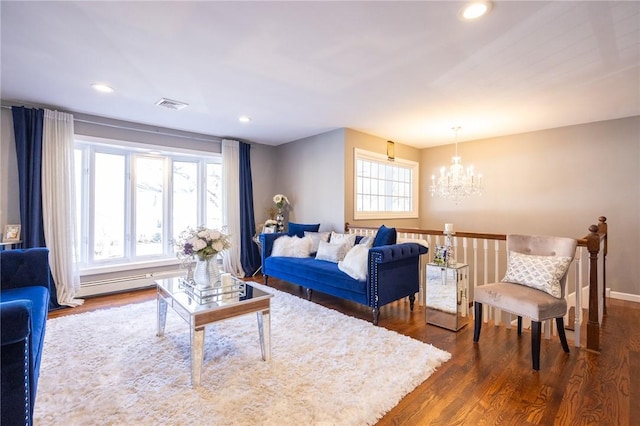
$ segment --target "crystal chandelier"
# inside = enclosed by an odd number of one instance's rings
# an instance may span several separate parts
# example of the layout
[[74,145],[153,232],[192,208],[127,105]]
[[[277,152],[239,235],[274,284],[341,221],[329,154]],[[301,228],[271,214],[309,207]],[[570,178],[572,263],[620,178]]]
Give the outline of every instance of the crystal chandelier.
[[436,179],[436,175],[432,175],[431,180],[430,192],[432,196],[437,195],[443,198],[450,199],[457,205],[462,199],[477,195],[481,195],[482,191],[482,175],[474,172],[473,166],[469,166],[465,170],[461,163],[461,158],[458,154],[458,132],[461,128],[459,126],[451,128],[455,133],[455,156],[452,157],[452,162],[448,170],[444,165],[440,170],[440,176]]

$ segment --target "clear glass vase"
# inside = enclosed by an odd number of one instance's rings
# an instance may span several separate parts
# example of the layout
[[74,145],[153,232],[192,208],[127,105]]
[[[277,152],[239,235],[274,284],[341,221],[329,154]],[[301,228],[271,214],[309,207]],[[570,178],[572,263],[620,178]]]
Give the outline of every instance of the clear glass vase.
[[197,286],[203,289],[215,287],[221,285],[221,280],[220,273],[217,262],[217,256],[215,255],[209,257],[197,259],[195,268],[193,274],[193,279]]

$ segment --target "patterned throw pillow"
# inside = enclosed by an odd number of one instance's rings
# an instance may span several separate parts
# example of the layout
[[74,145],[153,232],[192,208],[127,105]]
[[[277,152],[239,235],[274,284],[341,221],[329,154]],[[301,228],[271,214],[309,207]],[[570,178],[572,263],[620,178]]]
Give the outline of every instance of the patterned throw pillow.
[[329,241],[332,244],[347,244],[349,248],[353,247],[355,243],[356,239],[356,234],[343,234],[332,231]]
[[320,241],[318,249],[315,258],[319,260],[323,260],[331,262],[336,263],[343,260],[346,254],[351,247],[346,244],[341,244],[337,243],[333,244],[322,241]]
[[330,232],[316,232],[304,231],[304,236],[312,239],[311,253],[317,253],[320,241],[328,242],[330,236]]
[[361,245],[363,245],[369,248],[371,248],[373,245],[375,236],[365,236],[361,238],[358,244]]
[[565,274],[572,260],[572,257],[548,256],[531,255],[510,251],[507,271],[502,281],[505,282],[519,284],[543,291],[557,298],[562,298],[560,280]]

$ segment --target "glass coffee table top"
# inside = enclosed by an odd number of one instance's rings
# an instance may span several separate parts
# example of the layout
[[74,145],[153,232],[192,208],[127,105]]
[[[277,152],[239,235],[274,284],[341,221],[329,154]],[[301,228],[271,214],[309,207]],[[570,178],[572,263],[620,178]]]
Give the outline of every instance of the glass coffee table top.
[[223,287],[221,286],[208,289],[202,289],[194,288],[185,283],[183,277],[174,277],[155,281],[157,285],[170,295],[172,299],[184,308],[191,314],[196,314],[226,307],[243,302],[254,300],[261,298],[269,298],[273,295],[252,286],[250,282],[243,281],[234,277],[231,285]]

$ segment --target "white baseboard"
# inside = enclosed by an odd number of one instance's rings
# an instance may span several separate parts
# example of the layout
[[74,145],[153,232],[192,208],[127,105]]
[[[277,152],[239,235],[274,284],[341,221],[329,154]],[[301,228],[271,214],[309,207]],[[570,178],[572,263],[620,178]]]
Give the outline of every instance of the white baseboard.
[[[607,298],[636,302],[640,303],[640,295],[613,291],[608,287],[605,294]],[[583,308],[588,308],[589,292],[589,288],[584,286],[582,293]],[[568,301],[570,306],[575,306],[575,291],[567,295]]]
[[179,275],[182,271],[179,270],[175,271],[168,271],[144,274],[144,276],[139,275],[108,280],[110,279],[93,281],[82,283],[80,288],[76,297],[80,298],[120,292],[146,288],[150,288],[155,286],[155,279],[165,278]]
[[607,289],[607,294],[610,298],[640,303],[640,295],[627,293],[618,292]]

